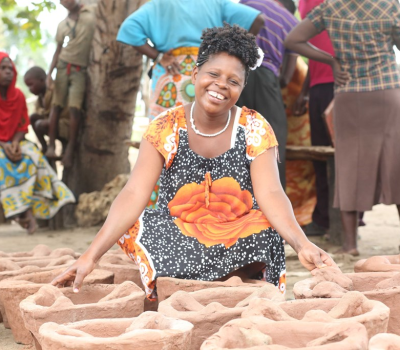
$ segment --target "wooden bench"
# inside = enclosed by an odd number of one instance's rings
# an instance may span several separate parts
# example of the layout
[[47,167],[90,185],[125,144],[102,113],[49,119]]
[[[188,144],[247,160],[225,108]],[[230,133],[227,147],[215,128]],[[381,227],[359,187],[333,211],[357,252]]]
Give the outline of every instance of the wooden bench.
[[286,160],[300,160],[323,161],[327,163],[328,180],[329,190],[329,214],[330,226],[328,232],[330,238],[329,239],[333,244],[342,245],[343,239],[342,234],[343,230],[341,220],[340,210],[336,208],[333,208],[333,203],[335,184],[335,170],[334,157],[335,151],[333,147],[329,146],[286,146]]

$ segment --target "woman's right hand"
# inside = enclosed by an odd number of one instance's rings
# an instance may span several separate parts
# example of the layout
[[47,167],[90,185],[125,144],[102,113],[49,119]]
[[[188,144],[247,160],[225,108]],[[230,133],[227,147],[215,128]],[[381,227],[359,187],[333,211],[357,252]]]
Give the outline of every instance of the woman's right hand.
[[73,285],[73,292],[78,293],[81,287],[83,281],[86,276],[92,272],[95,266],[95,262],[90,258],[82,255],[74,264],[52,280],[51,285],[61,288]]
[[333,58],[332,68],[335,81],[335,84],[341,87],[346,85],[350,78],[350,77],[349,73],[343,70],[338,59],[337,58]]

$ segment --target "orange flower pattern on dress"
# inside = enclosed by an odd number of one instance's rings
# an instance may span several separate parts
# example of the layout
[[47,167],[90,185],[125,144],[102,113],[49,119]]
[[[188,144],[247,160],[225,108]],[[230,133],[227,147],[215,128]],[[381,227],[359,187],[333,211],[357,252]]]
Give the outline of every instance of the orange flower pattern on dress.
[[155,282],[153,279],[153,270],[150,264],[146,255],[140,246],[137,242],[137,238],[140,230],[140,220],[138,220],[119,240],[117,243],[129,258],[133,261],[138,265],[142,281],[144,286],[145,286],[146,294],[150,300],[156,300],[152,296],[153,291],[155,286]]
[[239,238],[244,238],[266,229],[271,226],[263,214],[258,210],[252,210],[253,203],[252,196],[248,190],[241,190],[240,185],[235,179],[227,177],[223,178],[212,182],[209,191],[209,205],[207,205],[207,180],[203,181],[201,184],[191,183],[186,185],[179,189],[174,198],[168,205],[171,215],[177,217],[175,223],[184,235],[195,238],[201,243],[208,247],[219,244],[224,244],[227,249],[235,244]]

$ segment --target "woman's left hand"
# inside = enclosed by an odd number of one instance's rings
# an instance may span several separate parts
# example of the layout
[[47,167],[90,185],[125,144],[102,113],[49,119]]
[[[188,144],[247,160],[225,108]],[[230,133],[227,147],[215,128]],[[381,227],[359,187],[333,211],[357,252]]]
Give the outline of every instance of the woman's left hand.
[[167,73],[174,76],[180,73],[181,68],[178,61],[177,61],[175,56],[173,56],[172,51],[173,50],[167,51],[169,52],[164,53],[162,58],[159,63],[165,69]]
[[314,244],[309,241],[298,251],[298,257],[303,266],[308,270],[311,271],[317,268],[320,269],[329,266],[333,267],[337,267],[336,263],[333,260],[326,252],[318,247]]

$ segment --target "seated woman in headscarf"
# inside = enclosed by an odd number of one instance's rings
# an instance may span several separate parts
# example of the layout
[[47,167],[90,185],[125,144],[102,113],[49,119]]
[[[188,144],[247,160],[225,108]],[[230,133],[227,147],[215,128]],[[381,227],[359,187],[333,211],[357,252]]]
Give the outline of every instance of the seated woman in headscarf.
[[24,95],[19,89],[15,87],[17,74],[14,64],[6,53],[0,51],[0,198],[6,219],[15,219],[31,234],[36,230],[36,218],[49,219],[54,216],[64,204],[76,202],[72,192],[58,179],[56,174],[37,147],[32,143],[23,138],[28,131],[29,119]]

